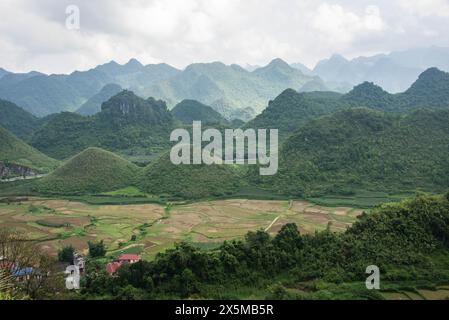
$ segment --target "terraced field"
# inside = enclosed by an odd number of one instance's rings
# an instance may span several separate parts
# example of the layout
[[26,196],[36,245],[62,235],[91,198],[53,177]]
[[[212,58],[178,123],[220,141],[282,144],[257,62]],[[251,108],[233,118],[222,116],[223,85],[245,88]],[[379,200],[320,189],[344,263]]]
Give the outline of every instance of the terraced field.
[[93,205],[74,201],[54,199],[32,198],[9,204],[0,203],[0,227],[14,228],[27,234],[32,238],[38,240],[44,249],[54,255],[61,246],[71,244],[79,251],[86,251],[88,241],[104,240],[110,256],[125,252],[143,253],[144,257],[149,259],[159,252],[171,247],[176,242],[187,241],[197,246],[212,248],[224,241],[243,237],[248,231],[262,229],[274,234],[286,223],[295,221],[303,234],[325,229],[328,225],[333,231],[344,231],[364,210],[345,207],[325,207],[302,201],[293,201],[235,200],[222,200],[184,204],[168,204],[164,206],[155,204],[111,205]]
[[391,300],[445,300],[449,299],[449,286],[441,286],[435,289],[437,290],[422,289],[418,289],[414,291],[408,291],[400,290],[392,292],[383,292],[382,294],[386,299]]

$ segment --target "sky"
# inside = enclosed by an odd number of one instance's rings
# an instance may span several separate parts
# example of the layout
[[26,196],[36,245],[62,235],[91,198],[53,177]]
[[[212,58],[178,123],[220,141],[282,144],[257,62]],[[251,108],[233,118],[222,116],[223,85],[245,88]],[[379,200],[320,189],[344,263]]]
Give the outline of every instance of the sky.
[[[0,0],[0,67],[15,72],[27,72],[33,70],[49,73],[69,73],[75,70],[85,70],[112,60],[123,63],[134,57],[145,64],[165,62],[181,69],[190,63],[220,61],[228,64],[237,63],[241,65],[265,65],[274,58],[281,58],[291,63],[300,62],[312,67],[320,60],[337,53],[349,58],[433,45],[447,47],[449,42],[449,0],[383,0],[377,1],[351,0],[153,0]],[[79,21],[76,14],[79,8]]]

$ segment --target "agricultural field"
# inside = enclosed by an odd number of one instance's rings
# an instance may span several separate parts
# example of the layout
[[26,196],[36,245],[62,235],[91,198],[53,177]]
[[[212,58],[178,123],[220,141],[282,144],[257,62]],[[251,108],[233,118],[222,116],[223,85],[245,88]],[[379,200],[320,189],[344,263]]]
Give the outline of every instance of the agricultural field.
[[169,203],[165,205],[155,204],[97,205],[76,201],[57,199],[29,198],[18,202],[0,203],[0,226],[16,229],[25,233],[39,242],[44,250],[53,255],[64,245],[73,245],[78,251],[87,251],[87,241],[104,241],[111,257],[123,252],[142,253],[145,259],[150,259],[157,254],[173,246],[175,242],[185,241],[202,248],[215,248],[225,240],[242,238],[247,232],[262,229],[274,235],[286,223],[295,222],[302,233],[311,233],[328,227],[335,231],[344,231],[364,210],[345,207],[326,207],[303,201],[257,200],[231,199],[201,202],[186,204]]
[[386,292],[382,292],[382,295],[388,300],[445,300],[449,299],[449,286],[439,286],[435,290],[423,289],[416,289],[412,291],[405,290],[401,290]]

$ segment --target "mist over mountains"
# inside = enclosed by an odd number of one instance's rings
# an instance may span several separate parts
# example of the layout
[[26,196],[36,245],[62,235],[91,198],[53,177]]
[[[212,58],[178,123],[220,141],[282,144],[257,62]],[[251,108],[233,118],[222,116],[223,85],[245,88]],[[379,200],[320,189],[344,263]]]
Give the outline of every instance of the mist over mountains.
[[265,66],[261,67],[248,65],[244,68],[238,65],[226,65],[220,62],[191,64],[182,71],[166,64],[143,65],[134,58],[122,65],[112,61],[87,71],[76,71],[68,75],[48,75],[34,71],[27,73],[13,73],[0,68],[0,98],[13,102],[34,115],[40,117],[63,111],[78,112],[84,115],[91,115],[100,111],[101,103],[105,102],[121,88],[131,90],[141,97],[152,97],[166,101],[167,105],[170,109],[183,100],[187,99],[196,100],[226,113],[225,118],[249,121],[253,109],[256,114],[262,112],[266,106],[266,102],[275,98],[281,92],[289,88],[303,92],[324,91],[349,92],[354,86],[366,81],[372,82],[390,93],[405,91],[426,68],[435,67],[445,71],[449,71],[449,48],[429,47],[353,59],[349,60],[339,55],[334,55],[328,59],[320,61],[313,70],[300,63],[289,64],[280,59],[275,59]]
[[[318,76],[325,81],[353,86],[365,81],[373,82],[391,93],[395,93],[405,91],[418,77],[420,73],[429,68],[435,67],[445,71],[449,71],[449,48],[437,47],[431,47],[427,48],[421,48],[376,55],[369,57],[360,57],[350,60],[336,54],[328,59],[320,61],[308,74]],[[304,71],[304,66],[292,65]]]

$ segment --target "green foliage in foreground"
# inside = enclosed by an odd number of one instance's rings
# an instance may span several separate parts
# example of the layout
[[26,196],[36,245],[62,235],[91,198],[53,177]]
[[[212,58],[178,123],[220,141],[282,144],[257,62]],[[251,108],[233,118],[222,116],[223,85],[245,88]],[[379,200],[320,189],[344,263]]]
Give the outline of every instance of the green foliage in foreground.
[[41,173],[45,173],[50,171],[58,166],[58,161],[47,156],[35,149],[16,137],[5,129],[0,126],[0,162],[7,164],[15,164],[33,169]]
[[106,253],[106,248],[102,239],[100,242],[88,242],[89,254],[89,255],[91,258],[95,258],[104,257]]
[[90,148],[69,160],[53,172],[35,183],[35,190],[45,194],[74,195],[105,192],[125,187],[132,184],[139,169],[138,167],[110,152],[96,148]]
[[[369,214],[362,215],[358,221],[344,233],[333,233],[328,230],[311,235],[301,235],[294,224],[285,225],[274,238],[262,231],[248,233],[244,240],[226,242],[216,250],[208,251],[197,249],[185,243],[178,244],[175,248],[158,255],[152,262],[144,261],[119,268],[117,277],[109,277],[104,270],[104,265],[90,262],[90,271],[83,280],[81,295],[85,298],[143,299],[160,298],[201,298],[224,299],[237,297],[226,293],[241,291],[248,287],[268,292],[267,298],[292,298],[333,299],[337,298],[382,299],[378,292],[370,292],[363,287],[366,277],[366,266],[376,265],[380,268],[382,283],[416,281],[431,287],[440,284],[447,284],[449,280],[449,264],[447,258],[435,260],[436,256],[449,257],[449,202],[446,197],[438,196],[419,195],[414,198],[400,203],[382,205]],[[302,294],[292,295],[284,287],[298,288],[308,283],[308,289]]]
[[73,246],[69,245],[70,246],[65,246],[61,249],[58,252],[58,261],[67,263],[72,264],[73,264],[73,262],[74,254],[75,250]]

